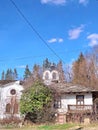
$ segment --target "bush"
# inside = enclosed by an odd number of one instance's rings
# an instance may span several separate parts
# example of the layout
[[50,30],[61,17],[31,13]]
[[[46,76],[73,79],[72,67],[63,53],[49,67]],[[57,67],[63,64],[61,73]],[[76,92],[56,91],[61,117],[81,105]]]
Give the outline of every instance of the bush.
[[9,128],[18,127],[18,125],[21,121],[19,118],[15,117],[14,118],[10,117],[11,118],[5,118],[1,120],[0,121],[0,125],[6,128]]
[[21,98],[20,105],[20,109],[22,114],[25,114],[25,118],[24,121],[26,120],[30,120],[34,123],[40,123],[51,122],[52,120],[52,123],[55,118],[54,113],[54,112],[52,108],[52,104],[53,100],[52,91],[46,86],[40,82],[35,82],[31,87],[24,92]]

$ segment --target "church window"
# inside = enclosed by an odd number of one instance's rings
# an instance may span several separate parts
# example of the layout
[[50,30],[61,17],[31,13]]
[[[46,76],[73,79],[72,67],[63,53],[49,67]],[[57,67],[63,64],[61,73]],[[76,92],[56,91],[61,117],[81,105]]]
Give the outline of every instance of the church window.
[[49,80],[49,73],[47,71],[45,75],[45,80]]
[[11,104],[9,103],[7,104],[6,105],[6,113],[10,113],[11,111]]
[[18,112],[18,103],[16,102],[14,106],[14,114],[17,114]]
[[55,71],[52,75],[52,79],[55,80],[56,80],[57,77]]
[[16,90],[14,89],[13,89],[10,91],[11,95],[15,95],[16,94]]

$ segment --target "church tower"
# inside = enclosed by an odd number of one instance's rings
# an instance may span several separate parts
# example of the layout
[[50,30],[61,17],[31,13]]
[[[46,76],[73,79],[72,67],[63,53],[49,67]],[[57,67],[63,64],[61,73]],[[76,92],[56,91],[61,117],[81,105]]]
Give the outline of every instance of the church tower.
[[45,84],[48,85],[52,84],[54,82],[59,82],[59,74],[55,66],[53,65],[51,65],[51,67],[47,69],[44,70],[43,75],[43,79]]

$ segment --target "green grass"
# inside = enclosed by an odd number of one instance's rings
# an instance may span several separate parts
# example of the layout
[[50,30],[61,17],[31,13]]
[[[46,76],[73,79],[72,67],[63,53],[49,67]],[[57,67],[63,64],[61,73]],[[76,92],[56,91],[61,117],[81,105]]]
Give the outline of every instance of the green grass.
[[0,130],[67,130],[71,129],[76,130],[74,129],[82,128],[82,127],[87,130],[98,130],[98,123],[95,123],[86,125],[82,124],[78,124],[74,123],[75,124],[70,124],[66,123],[68,124],[60,124],[62,125],[58,124],[57,126],[57,124],[43,125],[39,125],[29,126],[25,126],[21,128],[15,128],[15,126],[11,125],[13,126],[9,125],[4,125],[6,126],[1,128],[0,126]]
[[75,124],[60,124],[62,125],[59,124],[57,125],[49,125],[39,126],[39,130],[67,130],[67,129],[75,126]]
[[57,124],[59,125],[55,124],[51,125],[53,124],[49,125],[45,125],[35,126],[37,125],[33,126],[31,126],[19,128],[8,127],[10,126],[6,127],[8,126],[4,127],[3,128],[2,130],[9,130],[7,129],[12,130],[69,130],[67,129],[75,126],[77,125],[74,124]]

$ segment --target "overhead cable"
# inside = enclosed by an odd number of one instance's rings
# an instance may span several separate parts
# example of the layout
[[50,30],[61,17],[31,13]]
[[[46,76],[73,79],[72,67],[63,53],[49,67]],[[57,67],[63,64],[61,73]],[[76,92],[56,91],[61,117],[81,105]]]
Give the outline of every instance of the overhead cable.
[[64,62],[60,56],[51,48],[41,35],[34,27],[31,23],[23,13],[13,0],[10,0],[10,2],[11,2],[18,12],[29,26],[35,33],[39,38],[47,47],[58,59],[62,60],[62,62]]

